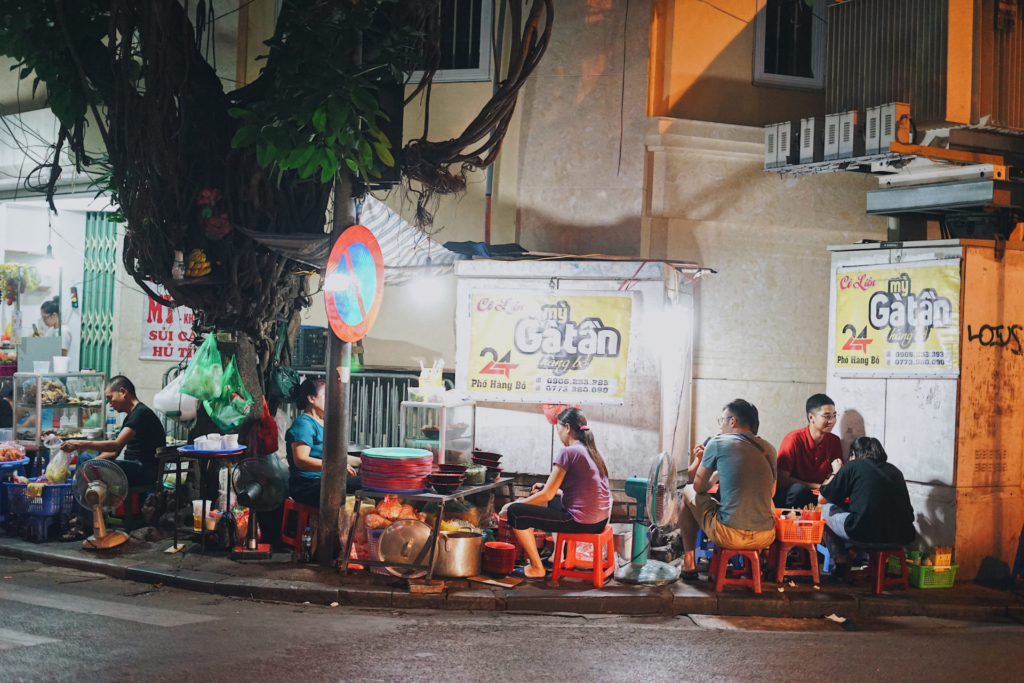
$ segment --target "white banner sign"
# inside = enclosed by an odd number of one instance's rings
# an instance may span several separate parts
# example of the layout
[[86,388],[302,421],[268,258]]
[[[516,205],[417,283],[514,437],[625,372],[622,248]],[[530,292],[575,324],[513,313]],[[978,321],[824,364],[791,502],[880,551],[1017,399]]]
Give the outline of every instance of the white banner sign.
[[[193,315],[192,309],[185,307],[169,308],[151,299],[147,299],[143,307],[142,326],[141,359],[177,362],[190,356],[194,349],[191,343],[195,335],[192,331]],[[166,291],[161,287],[153,285],[153,289],[158,295],[166,296]]]

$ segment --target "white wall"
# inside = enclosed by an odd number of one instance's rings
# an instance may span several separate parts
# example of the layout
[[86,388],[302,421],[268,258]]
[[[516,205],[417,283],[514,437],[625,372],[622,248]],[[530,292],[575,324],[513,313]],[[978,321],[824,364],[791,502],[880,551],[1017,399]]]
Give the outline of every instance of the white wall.
[[[432,278],[412,281],[406,284],[386,286],[377,319],[364,343],[364,365],[384,367],[419,368],[419,359],[430,365],[435,359],[445,359],[446,368],[455,369],[455,296],[457,279],[453,274]],[[314,295],[312,305],[303,311],[301,324],[322,327],[328,326],[323,293]],[[319,277],[313,276],[311,287],[314,291],[319,285]]]
[[117,284],[115,290],[113,339],[111,359],[111,375],[124,374],[135,384],[138,397],[143,403],[152,406],[153,397],[163,386],[162,379],[165,372],[175,364],[164,361],[141,360],[142,336],[142,322],[144,311],[148,309],[148,297],[124,271],[121,255],[124,237],[124,227],[119,225],[117,231],[117,243],[118,251],[116,267]]

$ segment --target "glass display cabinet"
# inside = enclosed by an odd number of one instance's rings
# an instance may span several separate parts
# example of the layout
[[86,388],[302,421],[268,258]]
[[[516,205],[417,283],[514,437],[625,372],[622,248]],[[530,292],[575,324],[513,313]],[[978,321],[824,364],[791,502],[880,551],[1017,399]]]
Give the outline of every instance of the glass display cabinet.
[[43,440],[52,432],[64,440],[73,439],[101,439],[104,431],[106,410],[105,377],[103,373],[82,372],[78,373],[16,373],[14,377],[15,437],[16,441],[27,448],[41,449]]
[[475,442],[475,402],[471,400],[452,399],[438,402],[403,401],[401,405],[400,426],[402,447],[430,450],[433,454],[435,464],[446,463],[470,464]]

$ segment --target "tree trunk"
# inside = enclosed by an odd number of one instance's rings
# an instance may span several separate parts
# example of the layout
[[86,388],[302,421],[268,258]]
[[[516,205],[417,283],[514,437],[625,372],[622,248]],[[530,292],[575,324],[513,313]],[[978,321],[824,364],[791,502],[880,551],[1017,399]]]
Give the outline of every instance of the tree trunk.
[[[350,343],[341,341],[335,334],[333,330],[329,330],[326,375],[326,400],[324,421],[325,425],[322,467],[320,510],[318,532],[317,563],[323,566],[333,566],[338,554],[339,544],[339,516],[345,504],[345,491],[347,479],[348,431],[349,419],[346,413],[349,384]],[[353,179],[347,173],[335,182],[332,235],[332,245],[347,228],[355,224],[355,209],[352,195]]]

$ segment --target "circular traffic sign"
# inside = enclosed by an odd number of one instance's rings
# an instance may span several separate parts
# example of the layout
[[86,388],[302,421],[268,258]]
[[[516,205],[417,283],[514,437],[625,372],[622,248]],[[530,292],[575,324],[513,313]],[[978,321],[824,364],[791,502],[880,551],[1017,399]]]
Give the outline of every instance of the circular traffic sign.
[[327,316],[332,329],[341,340],[354,343],[365,337],[374,322],[380,307],[384,286],[384,264],[380,246],[370,230],[359,224],[345,230],[333,246],[326,268],[324,285]]

